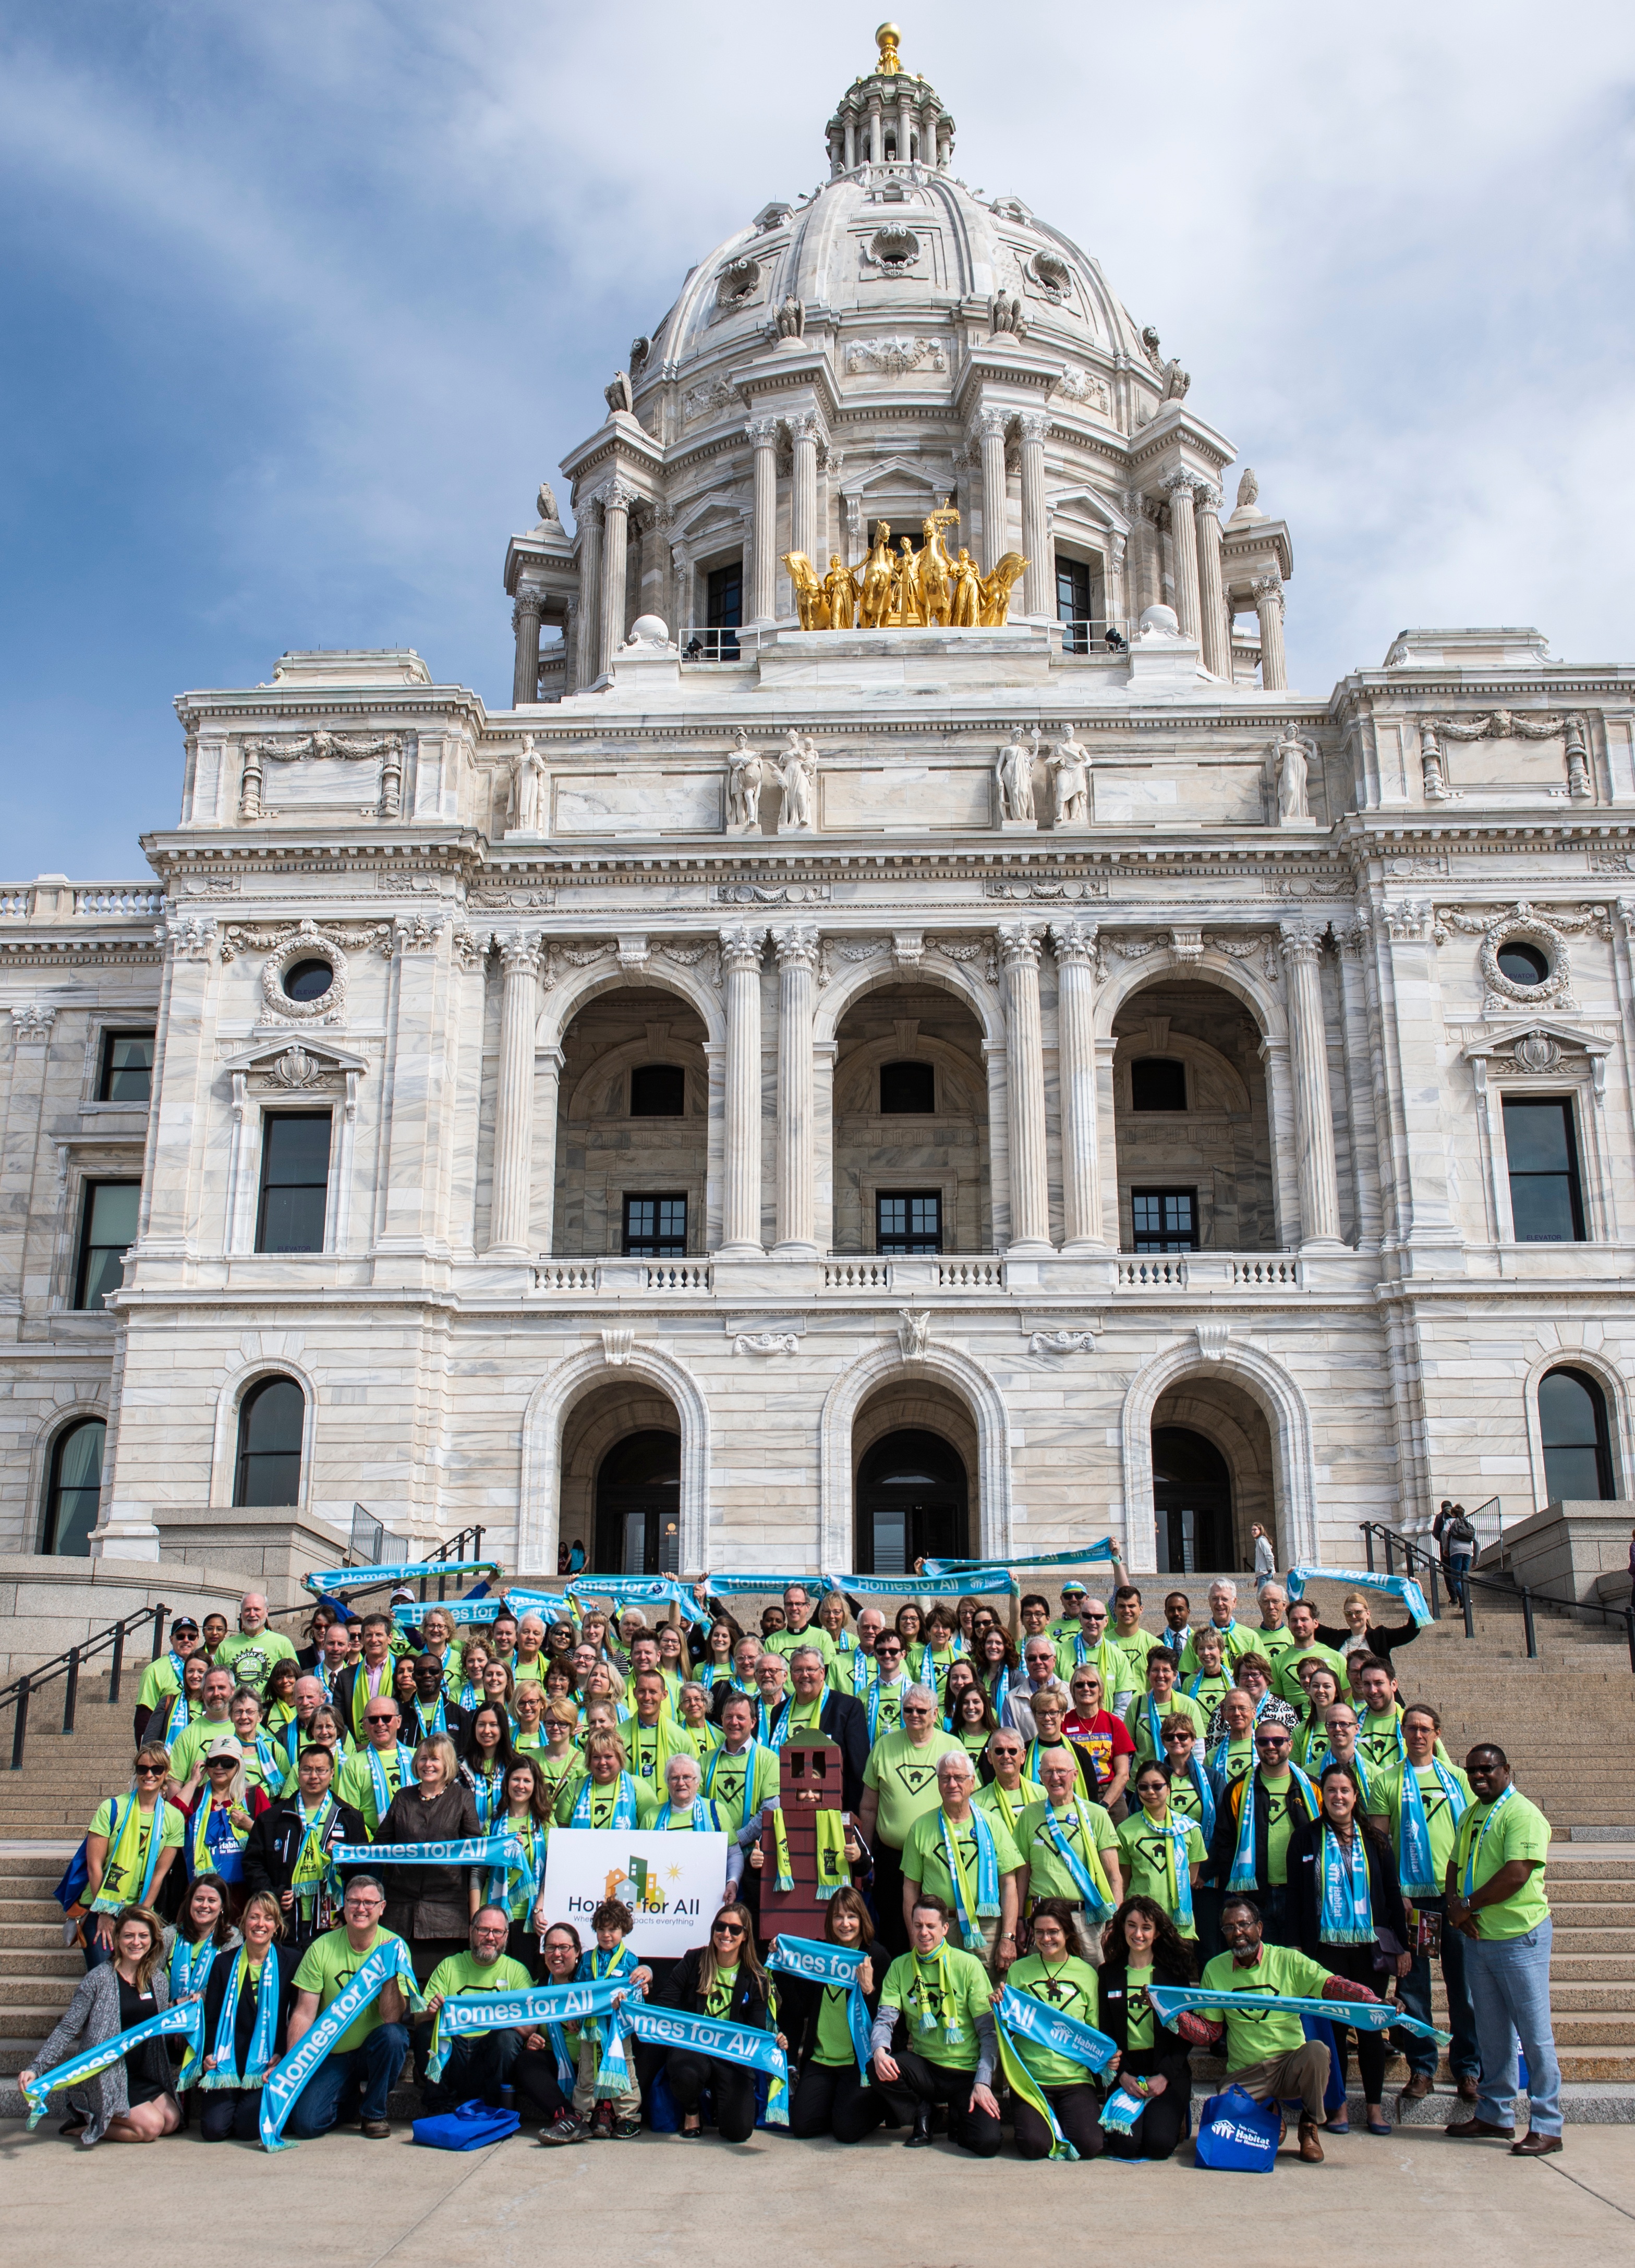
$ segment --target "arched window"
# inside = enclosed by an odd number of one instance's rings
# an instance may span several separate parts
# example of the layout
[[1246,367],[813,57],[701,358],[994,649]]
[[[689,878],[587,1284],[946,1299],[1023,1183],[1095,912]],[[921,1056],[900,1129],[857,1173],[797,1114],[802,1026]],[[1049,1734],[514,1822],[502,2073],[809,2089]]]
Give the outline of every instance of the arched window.
[[50,1458],[41,1550],[47,1555],[87,1557],[90,1535],[97,1521],[107,1427],[101,1419],[87,1418],[65,1427],[54,1443]]
[[1540,1380],[1537,1395],[1548,1502],[1610,1499],[1616,1496],[1606,1401],[1601,1386],[1588,1373],[1563,1367],[1548,1373]]
[[293,1506],[299,1499],[305,1400],[300,1386],[286,1377],[276,1376],[259,1381],[245,1395],[240,1409],[233,1504],[240,1507]]

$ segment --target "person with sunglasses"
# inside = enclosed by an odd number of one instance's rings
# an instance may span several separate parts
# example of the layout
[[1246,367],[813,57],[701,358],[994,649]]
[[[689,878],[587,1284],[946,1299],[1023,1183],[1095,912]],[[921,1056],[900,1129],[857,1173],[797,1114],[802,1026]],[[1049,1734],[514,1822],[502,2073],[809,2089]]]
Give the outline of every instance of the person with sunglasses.
[[1070,1683],[1072,1705],[1062,1725],[1062,1737],[1078,1752],[1094,1775],[1100,1801],[1112,1812],[1122,1802],[1134,1753],[1134,1742],[1122,1718],[1106,1708],[1101,1675],[1088,1664],[1074,1670]]
[[172,1620],[168,1651],[149,1664],[143,1675],[135,1712],[134,1735],[138,1746],[144,1741],[152,1718],[157,1713],[163,1719],[166,1705],[182,1693],[187,1662],[199,1649],[199,1631],[196,1620],[184,1614]]
[[1001,1722],[1018,1730],[1028,1742],[1038,1734],[1032,1705],[1036,1695],[1058,1690],[1061,1683],[1058,1672],[1058,1651],[1055,1642],[1041,1632],[1025,1638],[1020,1672],[1012,1679],[1001,1713]]
[[1321,1807],[1315,1786],[1291,1762],[1290,1730],[1281,1723],[1263,1722],[1254,1735],[1257,1768],[1225,1789],[1218,1804],[1216,1830],[1210,1854],[1209,1872],[1223,1891],[1253,1897],[1265,1943],[1290,1948],[1296,1943],[1296,1922],[1289,1891],[1289,1855],[1291,1837],[1297,1818],[1314,1819]]
[[883,1738],[901,1729],[903,1699],[913,1682],[906,1667],[906,1646],[902,1636],[891,1626],[884,1626],[877,1638],[872,1656],[872,1670],[858,1697],[864,1711],[867,1738],[871,1749]]
[[164,1746],[153,1742],[137,1749],[129,1793],[104,1800],[94,1814],[84,1840],[87,1881],[77,1904],[83,1912],[80,1926],[85,1968],[88,1971],[114,1959],[116,1916],[127,1904],[150,1906],[160,1892],[186,1835],[185,1813],[164,1796],[172,1765]]
[[[779,2046],[787,2051],[788,2040],[776,2028],[776,1996],[756,1952],[751,1916],[744,1905],[731,1903],[717,1911],[707,1946],[690,1949],[654,1992],[655,2003],[775,2034]],[[671,2046],[664,2054],[664,2069],[671,2097],[681,2114],[680,2136],[694,2139],[703,2132],[700,2105],[706,2087],[711,2094],[717,2133],[723,2141],[743,2143],[753,2134],[758,2106],[755,2073],[750,2068],[704,2056],[691,2047]]]
[[189,1807],[184,1852],[189,1880],[209,1872],[226,1883],[230,1917],[236,1921],[245,1896],[243,1852],[255,1822],[270,1807],[263,1787],[248,1783],[243,1749],[230,1734],[215,1740],[203,1759],[204,1785]]
[[910,1685],[902,1700],[902,1729],[877,1739],[869,1753],[857,1818],[862,1838],[875,1856],[874,1896],[883,1945],[893,1951],[907,1942],[902,1902],[903,1849],[917,1819],[938,1807],[937,1766],[943,1755],[965,1753],[957,1737],[942,1732],[938,1698],[928,1685]]
[[401,1741],[402,1715],[396,1701],[383,1694],[369,1698],[363,1713],[364,1742],[338,1766],[334,1790],[338,1800],[357,1809],[363,1815],[370,1839],[377,1837],[380,1824],[401,1788],[414,1786],[413,1749]]
[[1021,1814],[1027,1805],[1045,1800],[1043,1785],[1026,1777],[1024,1768],[1027,1749],[1019,1732],[1002,1726],[991,1734],[979,1767],[982,1778],[973,1800],[991,1820],[1002,1822],[1014,1841],[1017,1834]]

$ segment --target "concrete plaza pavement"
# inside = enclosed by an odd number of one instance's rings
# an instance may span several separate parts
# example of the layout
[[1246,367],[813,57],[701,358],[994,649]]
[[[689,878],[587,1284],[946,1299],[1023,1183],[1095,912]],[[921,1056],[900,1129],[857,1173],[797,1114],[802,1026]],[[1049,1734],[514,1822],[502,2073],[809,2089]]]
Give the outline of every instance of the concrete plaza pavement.
[[1451,2143],[1435,2130],[1399,2129],[1391,2139],[1329,2138],[1324,2166],[1302,2166],[1288,2146],[1271,2176],[1208,2175],[1193,2167],[1189,2145],[1168,2165],[1024,2164],[1010,2153],[981,2165],[945,2144],[908,2154],[891,2134],[851,2149],[760,2134],[743,2147],[648,2135],[629,2144],[544,2150],[529,2134],[469,2156],[415,2147],[403,2127],[388,2144],[343,2132],[270,2158],[252,2145],[205,2146],[189,2135],[145,2147],[106,2145],[84,2154],[46,2121],[33,2136],[8,2122],[0,2138],[8,2257],[40,2260],[96,2257],[116,2228],[122,2268],[216,2268],[234,2252],[233,2228],[270,2266],[316,2250],[328,2268],[434,2261],[442,2268],[486,2268],[570,2227],[576,2256],[645,2268],[736,2256],[810,2258],[825,2268],[971,2268],[996,2258],[1076,2262],[1103,2240],[1124,2247],[1132,2228],[1173,2232],[1208,2216],[1213,2258],[1321,2258],[1325,2268],[1441,2268],[1478,2260],[1484,2268],[1625,2268],[1635,2253],[1635,2154],[1622,2126],[1571,2128],[1559,2157],[1514,2161],[1498,2143]]

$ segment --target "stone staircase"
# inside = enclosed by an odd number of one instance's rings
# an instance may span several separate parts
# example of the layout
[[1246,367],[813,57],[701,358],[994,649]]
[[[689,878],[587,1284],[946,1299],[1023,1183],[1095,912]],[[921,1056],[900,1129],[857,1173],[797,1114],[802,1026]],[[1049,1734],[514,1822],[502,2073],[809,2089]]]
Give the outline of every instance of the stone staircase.
[[[1446,1743],[1456,1759],[1477,1739],[1496,1739],[1509,1756],[1520,1786],[1549,1815],[1555,1832],[1548,1881],[1556,1930],[1552,1999],[1570,2119],[1635,2124],[1635,1683],[1622,1629],[1538,1613],[1539,1660],[1528,1660],[1520,1601],[1481,1594],[1472,1640],[1452,1614],[1400,1653],[1399,1683],[1404,1698],[1430,1700],[1442,1714]],[[77,1733],[67,1737],[40,1724],[49,1718],[48,1692],[30,1732],[23,1771],[0,1771],[0,2077],[16,2073],[67,2005],[84,1965],[78,1951],[63,1948],[62,1915],[49,1894],[99,1801],[128,1784],[132,1748],[130,1693],[110,1709],[104,1684],[88,1681],[80,1692]],[[1339,1623],[1341,1587],[1317,1581],[1310,1590],[1325,1621]],[[1446,2095],[1417,2106],[1417,2117],[1440,2124],[1447,2115]],[[20,2109],[14,2089],[0,2086],[0,2114]],[[1201,1603],[1209,1577],[1188,1578],[1188,1591]],[[1209,2065],[1200,2061],[1199,2083],[1209,2084]],[[1438,1979],[1437,2018],[1446,2021]]]

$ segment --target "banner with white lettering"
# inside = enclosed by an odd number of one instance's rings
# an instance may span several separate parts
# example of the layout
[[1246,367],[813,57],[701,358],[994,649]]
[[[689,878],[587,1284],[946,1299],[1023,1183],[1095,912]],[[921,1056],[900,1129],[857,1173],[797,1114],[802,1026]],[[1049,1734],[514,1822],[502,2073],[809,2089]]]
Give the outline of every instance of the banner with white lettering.
[[556,1828],[547,1844],[543,1902],[551,1920],[573,1922],[584,1942],[590,1943],[590,1918],[603,1901],[616,1897],[629,1906],[635,1920],[628,1943],[639,1959],[673,1959],[706,1942],[713,1918],[724,1901],[729,1841],[723,1833]]

